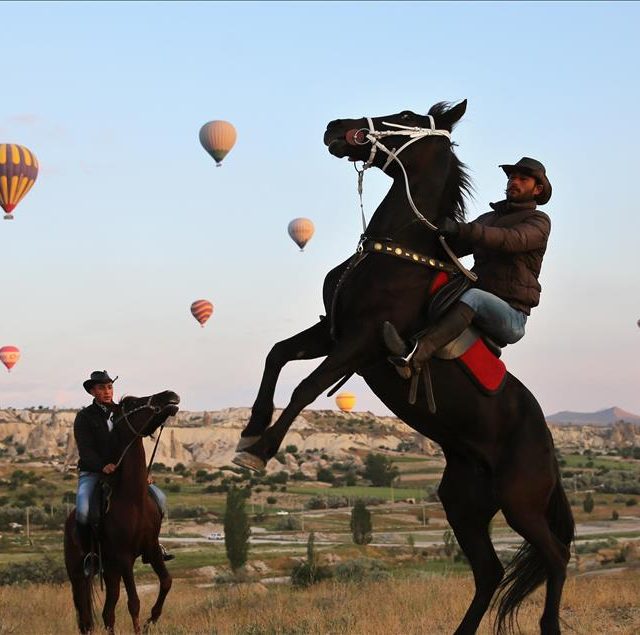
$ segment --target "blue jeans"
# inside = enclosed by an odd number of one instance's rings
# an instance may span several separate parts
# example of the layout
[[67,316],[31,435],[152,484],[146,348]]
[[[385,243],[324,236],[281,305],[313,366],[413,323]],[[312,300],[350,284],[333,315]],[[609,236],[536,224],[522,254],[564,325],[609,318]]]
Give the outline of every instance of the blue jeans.
[[[89,510],[90,500],[95,487],[99,480],[101,474],[92,472],[82,471],[79,475],[76,502],[76,521],[81,524],[87,524],[89,521]],[[159,488],[152,484],[148,486],[154,498],[162,511],[164,517],[167,513],[166,496]]]
[[473,288],[466,291],[459,300],[472,308],[476,314],[473,319],[473,324],[484,332],[500,346],[515,343],[525,335],[525,326],[528,315],[514,308],[498,297],[486,291]]

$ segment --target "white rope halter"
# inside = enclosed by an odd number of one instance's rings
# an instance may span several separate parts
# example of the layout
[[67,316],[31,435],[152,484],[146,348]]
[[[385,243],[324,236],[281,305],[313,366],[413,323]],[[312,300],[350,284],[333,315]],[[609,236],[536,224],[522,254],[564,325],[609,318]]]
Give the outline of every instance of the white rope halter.
[[[400,153],[415,142],[429,136],[443,136],[450,140],[451,132],[445,129],[436,129],[433,115],[426,115],[429,119],[430,127],[426,128],[410,126],[383,121],[382,124],[396,130],[383,130],[377,131],[372,118],[367,116],[368,128],[358,129],[353,136],[353,143],[357,145],[365,145],[371,142],[371,151],[361,170],[356,167],[358,174],[358,192],[360,196],[361,213],[363,225],[363,234],[366,233],[366,222],[362,202],[362,185],[364,172],[371,167],[379,149],[387,155],[387,159],[382,168],[385,173],[392,161],[396,161],[400,167],[404,176],[407,198],[416,217],[432,231],[438,231],[438,227],[432,223],[418,210],[411,196],[407,172],[399,158]],[[462,265],[446,242],[443,236],[439,236],[439,241],[451,259],[464,275],[474,281],[477,280],[477,276]],[[379,140],[391,136],[405,136],[410,138],[398,149],[394,148],[389,149]]]

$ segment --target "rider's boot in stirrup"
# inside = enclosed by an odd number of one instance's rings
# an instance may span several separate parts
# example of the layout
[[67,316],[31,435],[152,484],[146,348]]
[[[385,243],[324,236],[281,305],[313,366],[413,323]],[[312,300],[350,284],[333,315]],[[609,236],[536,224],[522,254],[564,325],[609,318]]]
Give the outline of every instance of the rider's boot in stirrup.
[[91,528],[89,524],[84,524],[76,522],[76,527],[83,558],[83,573],[85,577],[89,578],[99,570],[99,559],[96,553],[91,550]]
[[389,361],[395,365],[401,375],[405,378],[411,377],[411,369],[418,369],[438,350],[456,338],[470,325],[475,314],[474,310],[463,302],[457,302],[442,318],[439,322],[424,329],[416,334],[408,344],[402,339],[393,325],[386,321],[383,326],[383,335],[385,343],[392,355],[388,357]]

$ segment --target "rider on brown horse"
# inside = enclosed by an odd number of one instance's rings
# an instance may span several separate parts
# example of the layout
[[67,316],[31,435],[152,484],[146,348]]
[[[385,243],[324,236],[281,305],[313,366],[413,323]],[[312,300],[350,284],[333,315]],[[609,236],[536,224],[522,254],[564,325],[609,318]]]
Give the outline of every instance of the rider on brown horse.
[[525,157],[513,165],[501,165],[507,176],[506,199],[491,205],[493,211],[486,213],[469,223],[458,222],[446,217],[438,224],[439,233],[450,241],[459,256],[473,254],[475,263],[473,269],[478,277],[476,285],[465,292],[440,320],[416,334],[408,346],[389,322],[385,322],[384,333],[385,344],[394,355],[388,359],[398,366],[398,372],[407,378],[437,351],[460,335],[472,322],[500,346],[514,343],[523,337],[527,318],[532,308],[538,305],[541,288],[538,280],[550,230],[550,219],[546,214],[536,209],[536,204],[545,204],[550,200],[552,189],[543,164],[536,160]]
[[[79,455],[78,468],[79,474],[76,501],[76,526],[85,561],[85,571],[97,570],[91,563],[96,556],[91,551],[91,529],[89,521],[89,507],[92,495],[96,485],[102,476],[111,474],[117,469],[117,465],[113,463],[111,435],[113,427],[112,413],[113,395],[113,383],[117,378],[111,379],[106,371],[94,371],[88,380],[83,383],[85,390],[94,397],[93,403],[77,413],[74,424],[74,433]],[[164,516],[166,509],[166,498],[163,492],[154,485],[150,484],[152,493]],[[175,557],[164,550],[164,560],[170,560]]]

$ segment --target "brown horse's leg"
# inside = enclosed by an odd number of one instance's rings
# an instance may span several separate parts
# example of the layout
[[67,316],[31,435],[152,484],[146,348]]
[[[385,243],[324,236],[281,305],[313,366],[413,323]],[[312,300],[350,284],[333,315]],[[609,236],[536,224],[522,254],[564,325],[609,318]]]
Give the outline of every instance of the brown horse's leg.
[[115,608],[119,598],[120,590],[120,581],[121,577],[119,571],[106,563],[104,567],[105,595],[105,601],[102,613],[103,621],[106,629],[108,633],[114,633],[115,617]]
[[312,359],[327,355],[332,344],[326,319],[311,327],[285,340],[279,342],[274,345],[266,358],[264,371],[257,397],[253,405],[250,419],[241,436],[260,436],[269,425],[273,414],[273,398],[279,375],[282,369],[288,362],[293,360]]
[[346,335],[333,349],[323,362],[294,389],[289,403],[274,424],[265,431],[259,441],[247,448],[247,452],[265,461],[273,457],[277,452],[289,428],[302,409],[312,402],[320,393],[332,386],[346,374],[354,371],[360,364],[368,352],[375,348],[376,341],[372,333],[363,330],[359,333],[350,337]]
[[164,563],[159,545],[150,560],[150,562],[159,579],[159,591],[157,599],[151,610],[151,615],[144,625],[145,631],[149,625],[157,622],[162,612],[163,605],[166,597],[170,590],[172,585],[172,578]]
[[474,461],[446,453],[447,463],[438,492],[449,522],[462,550],[467,557],[473,572],[475,584],[475,595],[462,621],[455,632],[456,635],[475,634],[487,610],[504,572],[489,535],[489,523],[497,511],[497,505],[492,490],[490,475],[483,467]]
[[140,604],[133,573],[133,561],[129,561],[123,565],[122,576],[128,599],[128,609],[132,620],[134,632],[137,635],[141,633],[140,620],[139,621]]
[[64,543],[64,553],[66,570],[72,586],[73,601],[76,609],[78,626],[80,633],[85,634],[91,633],[93,628],[93,616],[91,580],[84,577],[83,572],[83,557],[76,532],[75,521],[75,509],[69,516],[65,524]]

